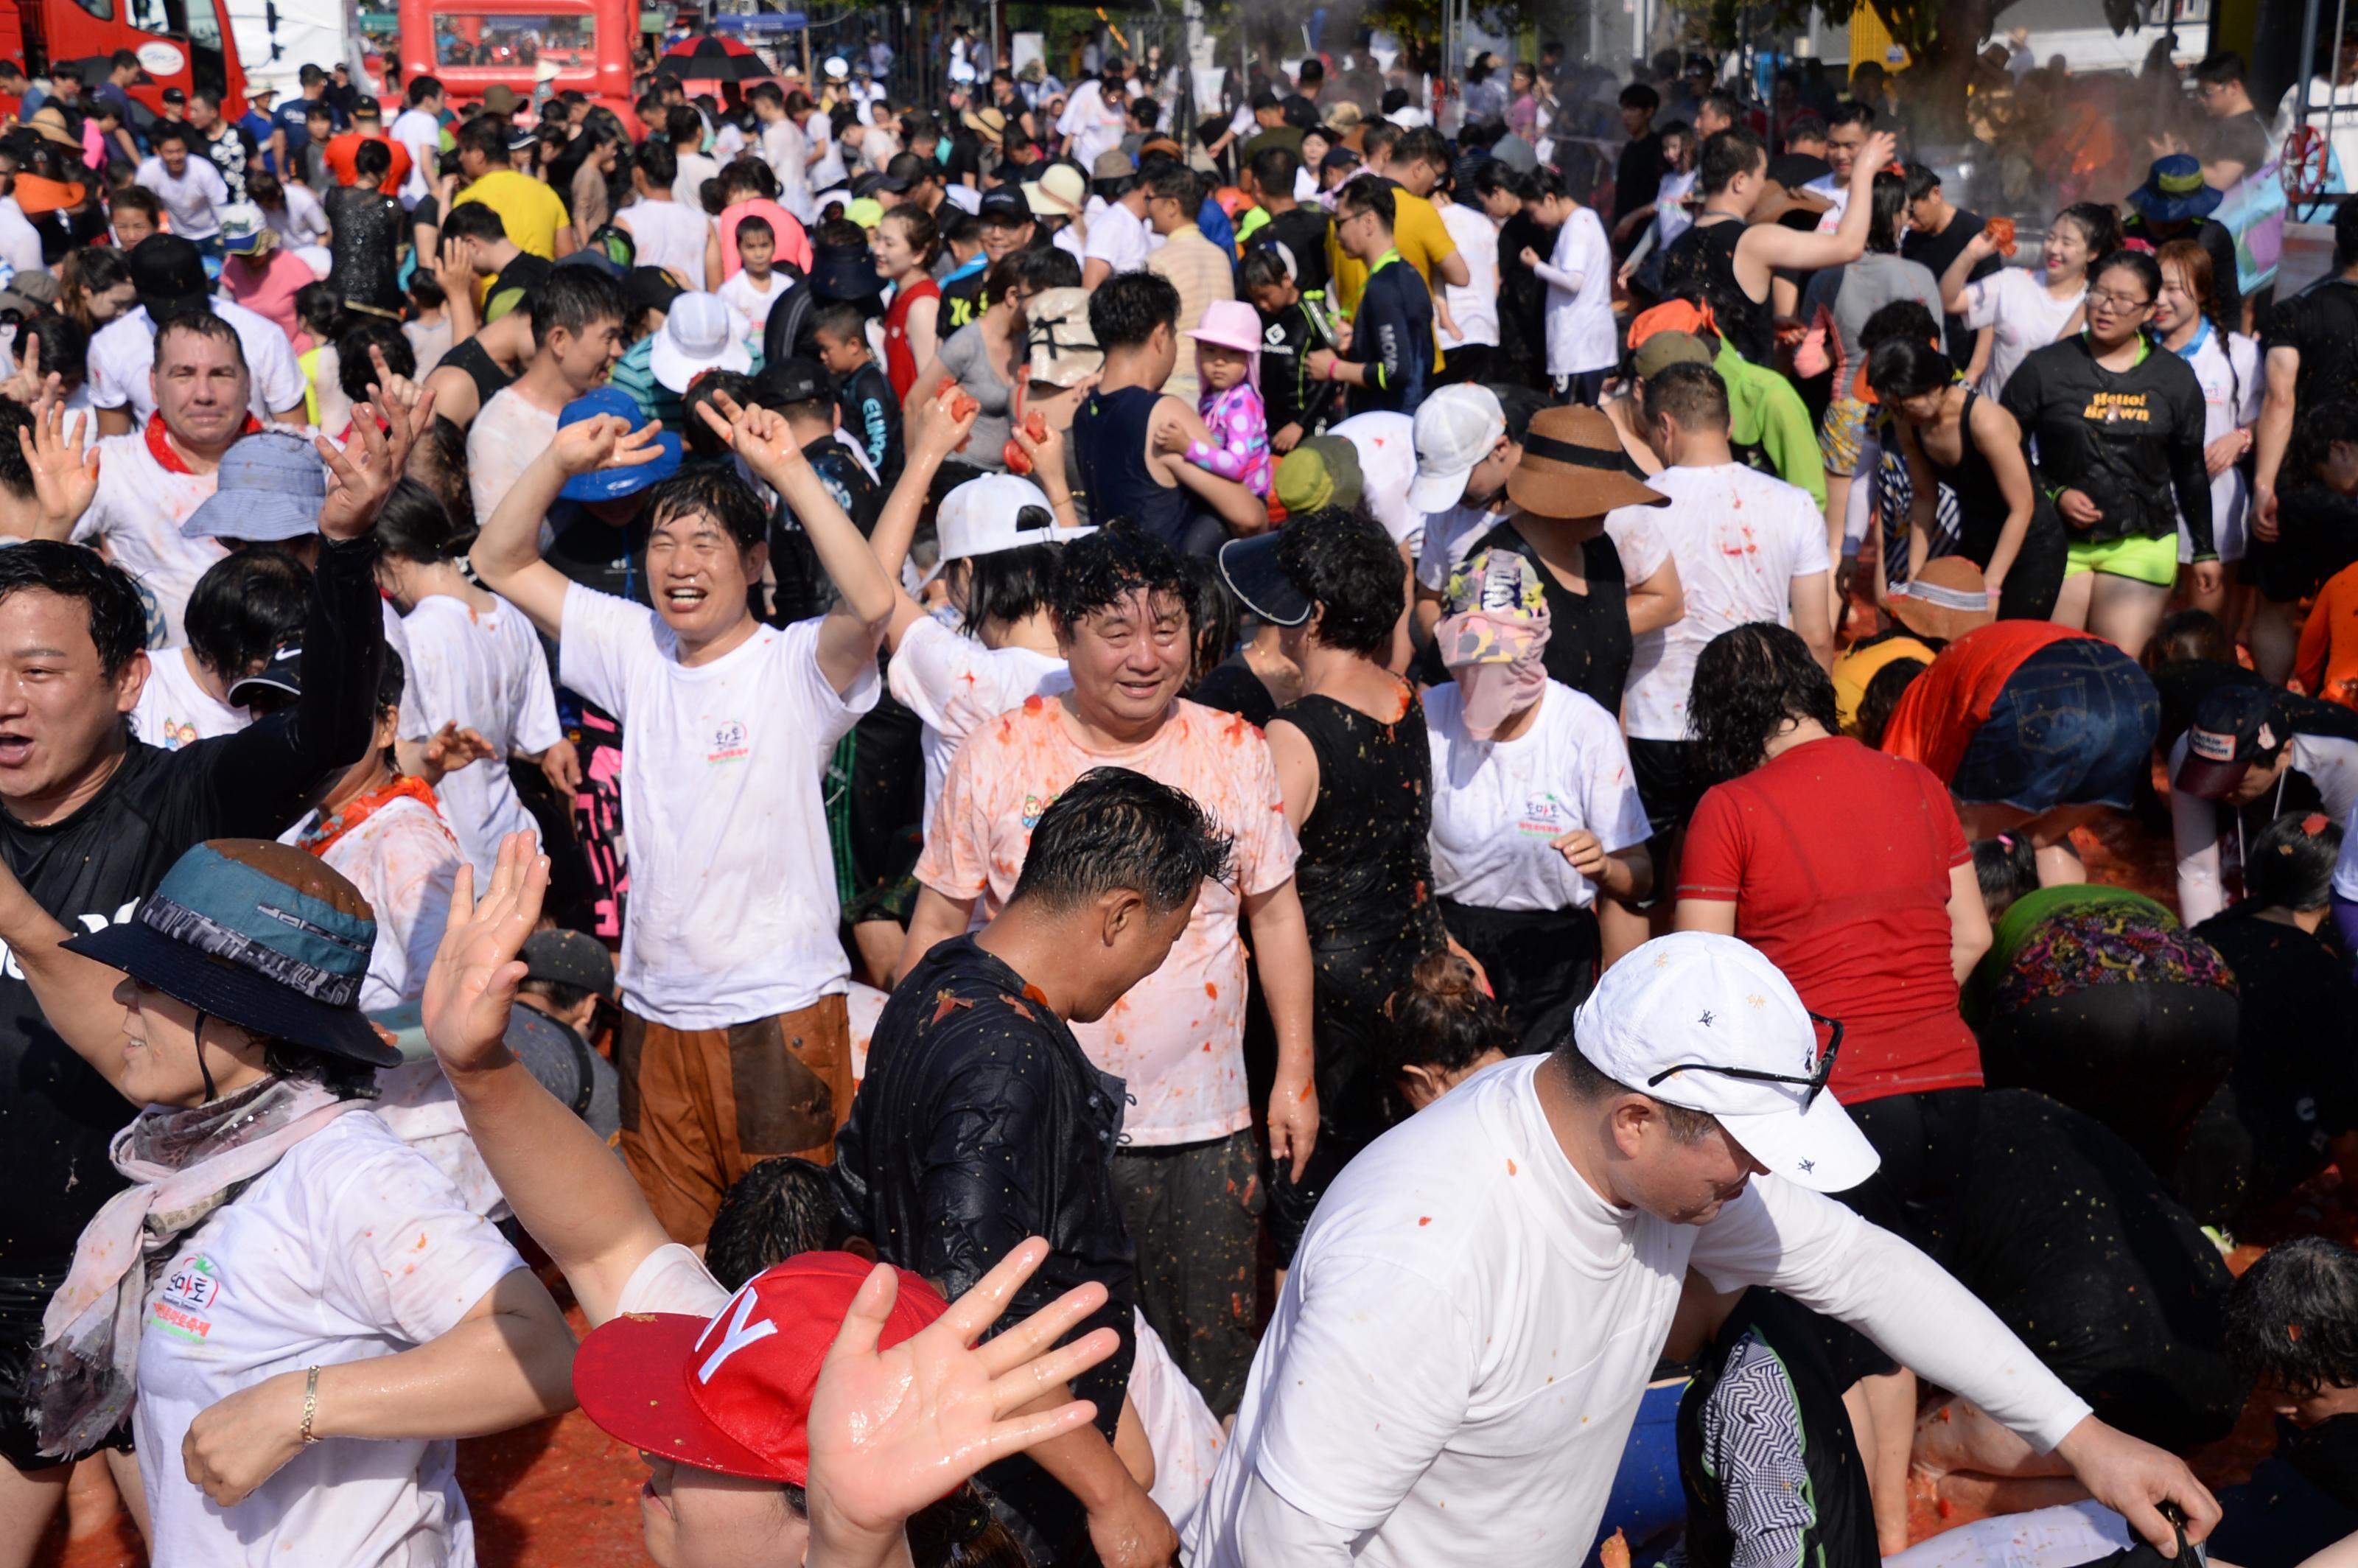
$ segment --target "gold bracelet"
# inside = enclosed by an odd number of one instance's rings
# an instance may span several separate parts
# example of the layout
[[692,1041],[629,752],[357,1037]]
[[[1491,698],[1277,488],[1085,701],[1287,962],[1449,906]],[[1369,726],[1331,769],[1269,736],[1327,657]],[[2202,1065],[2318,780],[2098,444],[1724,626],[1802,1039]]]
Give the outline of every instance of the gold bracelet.
[[318,1392],[321,1368],[316,1365],[308,1368],[299,1433],[301,1444],[307,1446],[320,1441],[314,1433],[313,1429],[318,1405]]

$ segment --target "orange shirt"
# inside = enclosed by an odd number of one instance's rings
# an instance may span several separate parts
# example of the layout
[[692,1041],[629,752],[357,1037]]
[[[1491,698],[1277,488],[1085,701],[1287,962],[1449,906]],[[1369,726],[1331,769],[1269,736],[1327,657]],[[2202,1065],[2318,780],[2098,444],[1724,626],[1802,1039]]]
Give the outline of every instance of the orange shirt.
[[2091,634],[2045,621],[2000,621],[1974,630],[1951,643],[1906,691],[1893,713],[1882,741],[1885,752],[1923,763],[1946,785],[1952,778],[1974,734],[1988,719],[2007,681],[2028,657],[2057,643]]
[[2342,569],[2325,583],[2303,628],[2294,674],[2303,689],[2317,697],[2346,707],[2358,708],[2358,565]]
[[341,185],[352,185],[357,181],[356,151],[362,141],[374,141],[385,145],[391,152],[392,163],[390,172],[380,181],[379,189],[390,194],[398,191],[408,176],[413,160],[407,148],[383,135],[363,137],[359,132],[348,131],[330,137],[322,154],[330,169]]

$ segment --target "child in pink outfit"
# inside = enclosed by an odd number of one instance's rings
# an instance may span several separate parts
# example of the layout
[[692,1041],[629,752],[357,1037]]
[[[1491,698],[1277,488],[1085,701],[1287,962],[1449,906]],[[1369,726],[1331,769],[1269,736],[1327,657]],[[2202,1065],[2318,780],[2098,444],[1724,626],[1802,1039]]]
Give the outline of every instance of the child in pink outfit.
[[1239,301],[1217,301],[1207,305],[1199,326],[1184,334],[1195,339],[1198,378],[1202,392],[1198,409],[1213,440],[1190,442],[1185,460],[1220,477],[1246,484],[1257,497],[1267,500],[1271,488],[1271,459],[1266,409],[1258,387],[1260,331],[1259,313],[1250,304]]

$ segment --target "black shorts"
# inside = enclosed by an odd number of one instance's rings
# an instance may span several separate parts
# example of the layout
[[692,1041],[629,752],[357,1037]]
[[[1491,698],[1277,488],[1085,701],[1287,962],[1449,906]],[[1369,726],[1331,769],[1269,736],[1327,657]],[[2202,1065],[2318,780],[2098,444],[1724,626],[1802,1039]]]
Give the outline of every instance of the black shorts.
[[[62,1267],[55,1271],[23,1276],[0,1274],[0,1454],[19,1471],[39,1471],[70,1462],[67,1458],[42,1455],[32,1409],[32,1375],[43,1338],[42,1318],[50,1299],[65,1276]],[[129,1418],[100,1447],[129,1453],[134,1446]]]
[[1655,840],[1661,839],[1686,825],[1706,787],[1700,776],[1696,742],[1652,740],[1631,737],[1627,741],[1633,776]]

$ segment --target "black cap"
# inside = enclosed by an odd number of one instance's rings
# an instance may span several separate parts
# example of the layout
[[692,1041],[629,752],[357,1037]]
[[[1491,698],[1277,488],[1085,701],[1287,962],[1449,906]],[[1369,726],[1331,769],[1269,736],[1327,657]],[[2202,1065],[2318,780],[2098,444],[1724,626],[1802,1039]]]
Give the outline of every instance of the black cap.
[[185,104],[187,101],[186,92],[178,87],[166,87],[160,94],[162,102],[168,104]]
[[766,401],[784,406],[831,396],[832,383],[820,362],[805,355],[784,358],[764,367],[756,382]]
[[207,301],[211,291],[200,252],[192,242],[176,235],[160,233],[148,236],[131,250],[127,265],[139,302],[156,321]]
[[262,669],[230,685],[227,694],[229,704],[237,707],[261,706],[274,710],[301,696],[301,646],[287,645],[277,648]]
[[977,217],[989,217],[994,214],[1004,214],[1022,222],[1031,222],[1033,216],[1028,202],[1019,191],[1011,187],[1002,186],[982,193],[979,202]]
[[881,190],[897,194],[907,191],[908,181],[886,172],[871,172],[856,178],[849,188],[855,199],[870,198]]
[[565,985],[607,998],[611,996],[615,982],[614,964],[603,945],[589,935],[573,930],[553,929],[537,932],[525,940],[520,954],[527,967],[526,979]]
[[2289,727],[2279,719],[2278,691],[2272,687],[2238,682],[2215,687],[2200,700],[2186,736],[2187,752],[2172,781],[2174,787],[2201,799],[2221,800],[2229,796],[2262,752],[2272,752],[2290,738]]
[[664,269],[653,266],[633,267],[622,280],[623,292],[633,308],[642,312],[651,309],[667,313],[679,296],[686,292]]
[[1219,548],[1217,561],[1224,580],[1250,613],[1267,622],[1288,628],[1302,626],[1310,620],[1314,607],[1311,600],[1282,568],[1278,558],[1284,534],[1273,531],[1251,538],[1229,541]]

